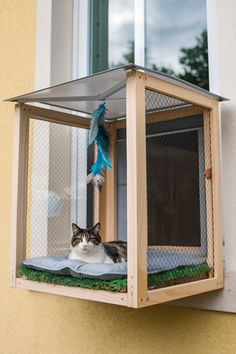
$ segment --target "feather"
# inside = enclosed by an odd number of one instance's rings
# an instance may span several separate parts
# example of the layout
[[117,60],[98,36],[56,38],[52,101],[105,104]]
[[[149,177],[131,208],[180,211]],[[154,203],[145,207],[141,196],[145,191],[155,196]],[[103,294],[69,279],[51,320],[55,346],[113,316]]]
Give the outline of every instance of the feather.
[[100,190],[101,190],[102,186],[103,181],[104,183],[104,178],[101,174],[97,174],[95,175],[92,173],[90,173],[87,177],[87,183],[91,183]]
[[92,114],[90,127],[89,136],[89,144],[91,144],[96,138],[96,137],[98,134],[99,125],[103,123],[105,111],[105,103],[101,104],[100,104],[98,108],[94,110]]
[[107,131],[103,125],[102,125],[98,127],[99,131],[99,135],[103,137],[103,144],[105,151],[109,152],[111,144],[110,143],[110,135],[108,131]]
[[95,163],[91,167],[91,173],[87,177],[87,183],[91,183],[96,186],[100,191],[104,182],[104,178],[102,174],[106,166],[112,169],[111,161],[108,154],[110,147],[110,136],[103,124],[105,116],[105,103],[99,105],[99,107],[93,111],[91,121],[89,136],[89,144],[93,143],[96,139],[97,147],[97,155]]

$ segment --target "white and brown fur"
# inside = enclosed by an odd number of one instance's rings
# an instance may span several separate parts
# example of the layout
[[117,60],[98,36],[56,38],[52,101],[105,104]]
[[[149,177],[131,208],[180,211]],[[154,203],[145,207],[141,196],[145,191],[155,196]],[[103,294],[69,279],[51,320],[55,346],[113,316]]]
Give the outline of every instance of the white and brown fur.
[[72,236],[71,244],[72,248],[68,259],[74,260],[75,259],[90,263],[112,263],[127,262],[127,243],[122,241],[118,241],[106,242],[102,243],[101,238],[99,234],[100,228],[100,223],[98,223],[90,229],[83,229],[76,225],[77,224],[72,224],[73,238]]

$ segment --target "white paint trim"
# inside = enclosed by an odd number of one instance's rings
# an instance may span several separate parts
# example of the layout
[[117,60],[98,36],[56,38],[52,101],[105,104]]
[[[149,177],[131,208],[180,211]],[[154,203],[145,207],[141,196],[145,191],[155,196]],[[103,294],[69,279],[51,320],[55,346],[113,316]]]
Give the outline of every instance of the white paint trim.
[[73,0],[73,19],[72,38],[72,79],[74,79],[78,77],[79,65],[78,61],[78,57],[79,57],[77,53],[79,52],[79,0]]
[[[229,101],[221,104],[221,109],[223,118],[227,123],[223,123],[223,130],[221,132],[222,124],[220,124],[221,150],[222,157],[222,142],[223,144],[224,158],[223,165],[221,157],[221,172],[224,166],[224,175],[228,175],[227,183],[223,181],[223,174],[221,175],[222,181],[222,206],[230,210],[230,214],[223,211],[223,238],[227,237],[226,244],[223,248],[224,270],[224,289],[191,297],[170,303],[179,306],[185,306],[195,308],[236,313],[236,262],[234,242],[235,237],[231,230],[234,218],[234,214],[233,195],[234,191],[231,187],[234,185],[231,170],[233,161],[234,151],[233,137],[234,127],[233,119],[234,109],[233,104]],[[227,64],[227,59],[220,63],[219,61],[220,50],[230,47],[233,38],[224,38],[224,42],[221,36],[226,36],[228,29],[232,30],[233,26],[233,15],[230,20],[227,12],[235,13],[230,9],[234,7],[234,0],[223,5],[220,0],[207,0],[208,45],[209,57],[209,75],[210,91],[219,95],[221,93],[227,97],[227,93],[220,91],[223,89],[233,87],[231,82],[227,82],[228,78],[222,74],[222,68],[226,71],[223,73],[227,72],[227,66],[223,64]],[[227,203],[224,199],[224,188],[227,194],[228,185],[231,189],[232,199],[228,198]],[[232,77],[236,76],[234,66],[231,73]],[[221,54],[221,59],[228,55],[228,53]],[[229,44],[223,48],[223,44],[228,41]],[[226,24],[225,19],[232,21]],[[231,57],[234,58],[234,52],[232,52]],[[220,83],[220,74],[223,81]],[[220,73],[220,64],[222,66]],[[228,141],[231,141],[227,147]],[[230,220],[232,224],[228,225]],[[224,126],[226,124],[227,130]]]
[[135,46],[134,44],[135,52],[135,61],[134,59],[136,65],[145,66],[145,8],[146,8],[145,4],[146,0],[134,0],[134,40]]
[[[38,241],[38,231],[40,226],[40,236],[41,254],[47,254],[48,216],[48,193],[47,195],[49,180],[49,165],[47,162],[49,159],[49,125],[39,121],[35,121],[33,128],[33,149],[32,154],[33,158],[32,165],[32,202],[30,222],[31,237],[30,252],[30,257],[38,256],[37,252],[38,248],[37,239]],[[37,0],[36,17],[36,42],[35,65],[35,90],[51,86],[51,38],[52,30],[51,26],[52,10],[52,0]],[[39,173],[43,167],[39,162],[40,155],[43,159],[43,165],[44,173]],[[36,138],[40,132],[40,139]],[[37,156],[37,161],[35,160],[35,156]]]
[[[35,68],[35,90],[50,86],[59,82],[71,80],[72,68],[71,56],[72,46],[72,0],[61,0],[60,3],[55,0],[37,0],[36,19],[36,45]],[[35,254],[39,245],[37,244],[38,234],[38,230],[40,229],[40,255],[47,254],[48,232],[49,227],[48,212],[48,191],[50,179],[49,172],[49,147],[50,125],[43,122],[37,121],[34,125],[33,156],[35,156],[35,162],[33,158],[32,177],[32,198],[31,221],[31,248],[32,252],[31,256]],[[61,30],[60,36],[57,35],[59,30]],[[42,167],[44,174],[41,173]],[[36,138],[40,135],[40,139]]]
[[74,79],[89,75],[88,74],[89,72],[89,0],[73,0],[73,29],[72,62],[72,78]]
[[[78,77],[88,76],[89,72],[89,0],[79,0],[79,26],[78,40],[79,44],[78,49]],[[74,51],[73,54],[74,56]]]
[[52,6],[52,0],[37,0],[36,19],[36,44],[35,67],[35,90],[37,90],[45,87],[49,87],[51,84],[50,75],[51,77],[51,28]]
[[215,94],[220,95],[220,91],[219,68],[219,61],[218,38],[218,28],[217,23],[216,4],[216,0],[207,0],[206,4],[207,16],[207,23],[208,45],[208,51],[209,73],[209,90]]
[[[81,227],[87,227],[87,186],[86,182],[87,168],[87,131],[76,128],[72,128],[71,151],[71,223],[76,223]],[[89,65],[89,0],[73,0],[73,20],[72,63],[72,79],[74,79],[88,75]]]

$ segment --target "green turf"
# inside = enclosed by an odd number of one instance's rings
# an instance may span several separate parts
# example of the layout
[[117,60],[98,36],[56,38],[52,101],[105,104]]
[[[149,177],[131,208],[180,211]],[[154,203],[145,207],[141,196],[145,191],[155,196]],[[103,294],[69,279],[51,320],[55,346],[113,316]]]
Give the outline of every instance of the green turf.
[[[80,279],[69,276],[55,275],[45,271],[40,271],[28,268],[22,264],[18,270],[18,277],[22,277],[24,276],[29,280],[44,282],[53,284],[57,284],[69,286],[75,286],[85,288],[100,290],[105,290],[117,292],[125,292],[127,284],[127,278],[108,281],[105,281],[97,279],[92,279],[84,278]],[[167,271],[158,274],[148,275],[148,287],[159,281],[164,281],[186,276],[189,275],[199,274],[203,272],[209,271],[212,269],[205,263],[200,265],[194,266],[188,266]]]

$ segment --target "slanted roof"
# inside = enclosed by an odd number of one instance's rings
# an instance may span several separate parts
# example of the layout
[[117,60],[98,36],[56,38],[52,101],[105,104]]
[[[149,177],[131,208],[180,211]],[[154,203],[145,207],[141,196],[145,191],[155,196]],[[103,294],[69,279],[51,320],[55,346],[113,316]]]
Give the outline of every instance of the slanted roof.
[[[196,86],[182,80],[163,73],[132,64],[128,64],[120,67],[101,72],[82,78],[74,80],[19,96],[7,99],[6,101],[22,103],[36,102],[58,107],[89,114],[91,114],[96,107],[105,100],[106,102],[106,119],[115,119],[125,117],[126,113],[126,73],[133,70],[146,73],[152,76],[178,85],[221,101],[225,99]],[[169,99],[170,108],[176,106],[181,101],[173,98],[173,102]],[[159,110],[163,107],[159,106],[152,110]]]

